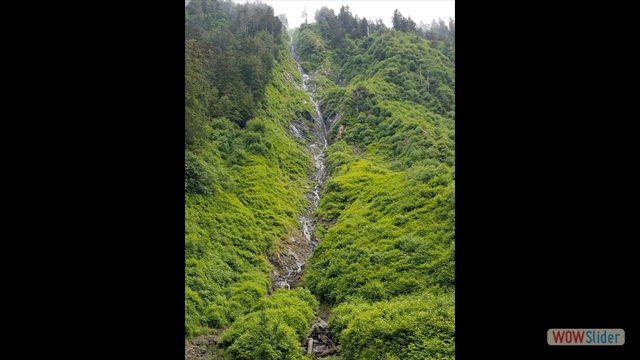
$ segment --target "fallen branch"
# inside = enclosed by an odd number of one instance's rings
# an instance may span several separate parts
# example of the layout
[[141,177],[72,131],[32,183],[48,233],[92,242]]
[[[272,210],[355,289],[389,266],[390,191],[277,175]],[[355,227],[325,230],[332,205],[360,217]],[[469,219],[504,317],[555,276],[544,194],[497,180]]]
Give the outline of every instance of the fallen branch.
[[313,338],[308,338],[307,354],[312,354],[313,348]]
[[328,345],[331,347],[335,347],[335,345],[332,340],[327,337],[327,336],[323,334],[319,334],[318,337],[323,343]]
[[336,352],[337,352],[337,347],[332,347],[317,355],[317,357],[324,357],[332,354]]
[[318,320],[318,325],[323,328],[326,328],[330,326],[325,322],[325,321],[320,318]]

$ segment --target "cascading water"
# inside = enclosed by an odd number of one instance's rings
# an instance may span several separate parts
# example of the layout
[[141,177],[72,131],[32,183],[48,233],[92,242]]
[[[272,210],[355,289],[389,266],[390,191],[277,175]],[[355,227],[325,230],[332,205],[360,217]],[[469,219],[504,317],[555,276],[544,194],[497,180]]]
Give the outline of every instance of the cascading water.
[[[315,228],[315,224],[312,215],[318,205],[322,188],[327,176],[324,159],[325,157],[325,150],[328,145],[326,138],[327,132],[322,113],[318,104],[308,86],[309,79],[309,75],[304,73],[302,68],[295,58],[295,50],[293,44],[293,38],[290,38],[289,47],[293,61],[297,64],[298,68],[303,80],[299,87],[305,91],[309,96],[315,111],[313,118],[316,131],[312,131],[315,139],[313,143],[309,144],[307,147],[311,154],[313,159],[314,171],[311,175],[310,178],[315,184],[311,192],[304,195],[312,204],[303,216],[298,217],[301,227],[300,231],[304,236],[308,244],[308,248],[303,251],[304,256],[301,256],[289,248],[287,257],[290,261],[283,261],[279,255],[274,261],[283,265],[281,268],[282,272],[274,271],[275,278],[273,282],[275,288],[284,288],[288,289],[295,288],[305,265],[314,248],[318,245],[318,241],[313,235]],[[297,128],[291,127],[294,134],[298,132]],[[297,243],[294,237],[291,242]]]

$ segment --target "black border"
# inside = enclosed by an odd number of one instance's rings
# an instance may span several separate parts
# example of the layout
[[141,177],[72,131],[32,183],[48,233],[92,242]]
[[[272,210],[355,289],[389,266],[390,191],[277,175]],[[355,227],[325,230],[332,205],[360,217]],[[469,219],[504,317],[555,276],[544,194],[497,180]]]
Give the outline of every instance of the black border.
[[[476,358],[480,353],[499,358],[530,357],[549,359],[586,358],[590,357],[620,359],[635,349],[633,277],[633,207],[637,185],[633,173],[633,135],[625,122],[630,121],[621,59],[610,51],[620,45],[606,32],[578,33],[589,28],[585,19],[572,11],[533,5],[505,14],[503,4],[466,3],[456,6],[458,31],[457,68],[457,153],[458,201],[456,229],[460,240],[456,276],[456,349],[460,358]],[[552,346],[547,344],[546,333],[551,328],[623,328],[627,339],[623,346]],[[611,75],[590,75],[588,69],[610,69]]]
[[92,341],[94,354],[111,354],[115,357],[170,358],[183,356],[184,344],[179,341],[184,323],[184,244],[184,169],[183,100],[184,82],[184,19],[179,4],[125,2],[106,9],[94,7],[84,15],[92,14],[91,29],[98,29],[100,41],[95,42],[95,51],[88,61],[96,63],[82,75],[92,79],[101,99],[87,115],[86,122],[91,122],[91,132],[97,140],[91,147],[99,156],[98,170],[94,176],[100,179],[100,184],[86,195],[100,214],[90,224],[96,238],[87,238],[100,260],[94,265],[103,277],[98,286],[100,291],[94,311],[99,311],[100,317],[87,316],[85,325],[92,333],[83,336],[102,337]]
[[19,126],[5,132],[5,139],[13,144],[8,156],[19,166],[5,166],[5,173],[15,184],[6,187],[8,197],[15,199],[20,206],[5,206],[15,218],[5,223],[21,237],[8,239],[14,245],[22,243],[24,248],[15,247],[4,254],[12,268],[7,274],[16,282],[7,286],[16,304],[5,307],[6,313],[19,319],[15,325],[6,325],[19,342],[28,342],[27,351],[34,349],[32,333],[38,333],[38,348],[48,353],[62,353],[66,356],[122,358],[180,358],[184,349],[179,340],[183,324],[184,250],[181,239],[184,235],[183,150],[183,29],[184,19],[178,4],[132,2],[114,3],[44,3],[36,4],[7,4],[6,17],[15,20],[13,30],[6,33],[13,63],[4,70],[15,82],[4,86],[16,99],[5,102],[6,117]]

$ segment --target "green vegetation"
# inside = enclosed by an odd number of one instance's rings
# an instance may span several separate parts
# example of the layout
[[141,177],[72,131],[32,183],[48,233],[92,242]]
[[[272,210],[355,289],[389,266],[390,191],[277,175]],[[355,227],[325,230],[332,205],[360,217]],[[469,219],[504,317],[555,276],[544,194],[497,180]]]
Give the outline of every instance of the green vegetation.
[[[185,339],[233,324],[232,330],[263,316],[270,316],[268,325],[283,329],[278,338],[289,345],[298,342],[300,327],[306,324],[317,307],[302,291],[288,295],[274,294],[268,303],[264,303],[270,285],[265,254],[289,232],[300,227],[296,218],[308,205],[302,195],[312,169],[311,158],[300,142],[288,135],[290,120],[304,121],[304,112],[314,112],[311,104],[304,102],[309,97],[286,78],[298,83],[302,81],[288,51],[286,36],[280,31],[281,24],[264,5],[237,5],[227,2],[193,0],[186,8],[185,69]],[[235,338],[232,332],[224,337],[229,356],[242,360],[246,349],[245,337]],[[259,61],[250,70],[261,72],[243,78],[243,61]],[[250,24],[264,24],[267,30],[253,31]],[[247,51],[247,44],[252,44],[266,52]],[[296,303],[287,298],[295,295],[305,301]],[[290,303],[297,305],[290,307],[273,305]],[[246,112],[245,105],[250,103],[251,111]],[[241,93],[252,94],[244,99]],[[291,333],[286,326],[296,330]],[[220,66],[227,66],[221,73]]]
[[298,288],[291,291],[277,289],[269,299],[263,299],[255,306],[254,311],[235,322],[228,331],[224,332],[220,345],[227,348],[225,353],[232,359],[243,360],[251,360],[255,359],[274,360],[286,359],[297,360],[304,359],[299,346],[303,341],[314,317],[314,313],[318,311],[318,303],[314,296],[306,289]]
[[308,176],[313,171],[312,160],[303,143],[289,135],[291,121],[305,123],[314,110],[306,93],[295,86],[303,82],[289,53],[287,33],[270,6],[258,3],[235,4],[231,1],[193,0],[185,9],[185,341],[200,334],[220,333],[217,356],[230,360],[305,359],[301,352],[308,331],[320,307],[332,310],[329,326],[340,351],[336,359],[355,360],[455,359],[455,37],[453,21],[417,25],[396,11],[391,18],[394,29],[389,29],[379,20],[360,19],[343,6],[337,14],[324,6],[315,15],[316,22],[302,25],[294,34],[294,42],[303,70],[312,75],[311,84],[330,129],[326,161],[331,176],[325,183],[316,216],[315,236],[322,240],[307,264],[301,287],[290,291],[279,289],[269,295],[269,265],[265,256],[279,249],[286,238],[300,227],[297,218],[309,205],[303,194],[311,185]]
[[455,219],[455,70],[453,60],[441,51],[443,44],[437,40],[428,40],[413,31],[397,31],[381,27],[368,36],[353,33],[347,8],[342,8],[337,20],[323,22],[317,18],[328,10],[324,7],[316,15],[317,23],[302,25],[295,38],[304,69],[315,74],[313,78],[325,117],[337,119],[331,130],[332,145],[327,149],[327,161],[331,176],[326,183],[316,215],[323,225],[316,227],[316,236],[322,240],[309,261],[304,285],[322,300],[335,305],[331,325],[345,359],[454,359]]
[[346,303],[336,308],[330,324],[341,346],[341,352],[349,359],[387,359],[392,360],[445,359],[453,359],[455,355],[455,334],[454,293],[436,294],[426,293],[420,296],[395,298],[392,302],[356,303]]

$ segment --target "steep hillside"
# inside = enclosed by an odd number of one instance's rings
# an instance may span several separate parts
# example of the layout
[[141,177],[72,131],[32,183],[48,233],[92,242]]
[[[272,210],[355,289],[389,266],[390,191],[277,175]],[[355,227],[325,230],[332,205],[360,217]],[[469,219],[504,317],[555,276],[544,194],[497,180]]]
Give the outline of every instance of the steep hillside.
[[236,4],[231,1],[193,0],[185,7],[185,357],[189,359],[309,359],[317,356],[347,359],[455,359],[455,66],[453,29],[438,25],[426,31],[395,13],[393,30],[381,23],[355,17],[344,7],[337,13],[325,7],[316,13],[314,24],[304,24],[290,35],[268,5],[257,3]]
[[316,236],[322,240],[310,260],[304,285],[322,300],[336,306],[330,323],[346,359],[401,359],[452,358],[454,354],[455,222],[455,70],[453,62],[427,40],[413,33],[381,28],[366,36],[340,36],[348,31],[349,21],[337,22],[325,21],[321,10],[316,16],[316,23],[301,26],[296,36],[303,66],[314,73],[311,78],[321,99],[321,108],[329,123],[332,144],[326,152],[330,173],[316,215],[325,225],[316,227]]
[[[300,358],[298,345],[311,322],[317,303],[307,290],[279,291],[267,299],[267,294],[273,290],[269,279],[270,267],[265,256],[301,227],[297,218],[309,205],[303,194],[311,184],[308,178],[313,169],[311,156],[305,148],[306,141],[290,136],[291,122],[309,123],[308,116],[314,111],[306,93],[294,85],[302,81],[290,56],[280,22],[273,14],[273,10],[263,5],[243,5],[205,0],[193,0],[185,9],[185,325],[185,341],[199,334],[213,333],[233,325],[222,337],[223,348],[235,359],[280,359],[293,351],[287,358]],[[266,349],[263,342],[253,343],[247,336],[275,336],[274,349]],[[257,354],[263,351],[272,352],[272,357]],[[253,325],[256,329],[239,331]],[[260,327],[254,323],[261,318]]]

